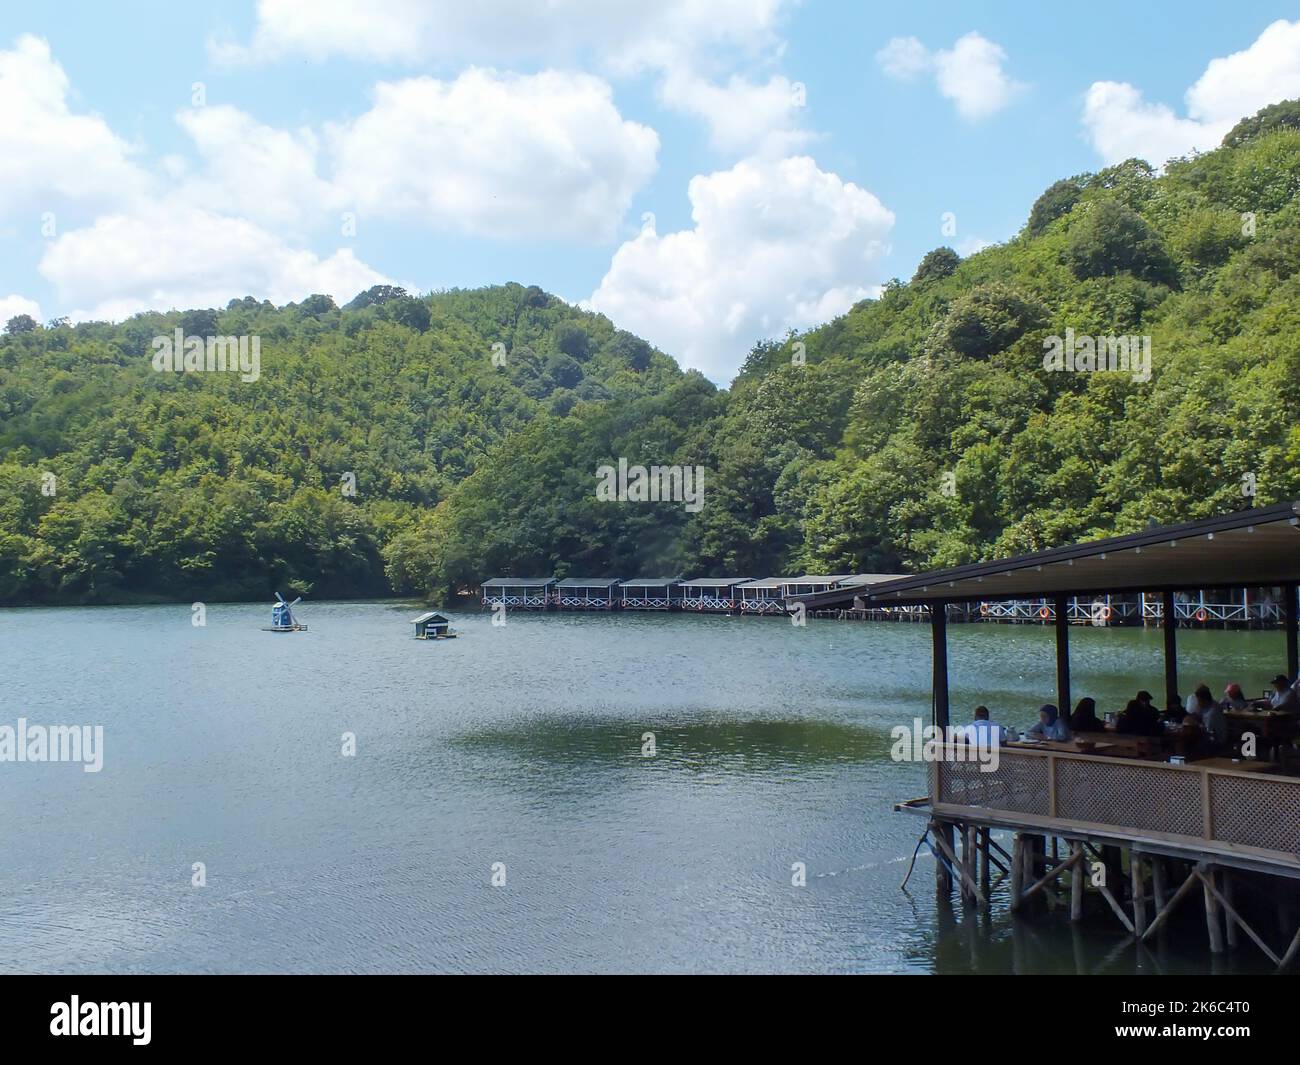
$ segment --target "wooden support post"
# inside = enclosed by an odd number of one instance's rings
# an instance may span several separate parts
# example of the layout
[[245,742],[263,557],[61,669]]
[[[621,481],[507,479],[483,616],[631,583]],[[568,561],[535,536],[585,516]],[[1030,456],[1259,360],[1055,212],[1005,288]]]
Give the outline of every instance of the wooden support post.
[[1164,640],[1166,705],[1167,707],[1178,692],[1178,669],[1176,639],[1177,620],[1174,593],[1166,590],[1163,594],[1163,617],[1162,621]]
[[1300,642],[1298,642],[1298,631],[1300,631],[1300,608],[1297,604],[1297,586],[1293,584],[1284,585],[1284,619],[1288,668],[1288,675],[1293,681],[1300,672]]
[[1062,717],[1068,722],[1071,710],[1068,601],[1065,596],[1057,596],[1055,600],[1056,672],[1058,709]]
[[1151,858],[1152,874],[1152,883],[1155,910],[1156,914],[1165,907],[1166,901],[1165,874],[1165,861],[1162,856],[1156,855]]
[[1205,905],[1206,920],[1211,952],[1215,954],[1223,954],[1225,949],[1219,903],[1214,884],[1216,873],[1215,867],[1208,865],[1198,866],[1198,873],[1202,882]]
[[982,856],[980,877],[981,889],[986,900],[991,898],[990,827],[984,827],[980,832],[980,839]]
[[1011,899],[1011,909],[1014,913],[1020,910],[1022,902],[1021,896],[1024,877],[1024,866],[1025,838],[1022,833],[1017,832],[1014,837],[1010,871],[1011,879],[1010,887]]
[[1074,864],[1071,870],[1071,904],[1070,921],[1075,922],[1082,920],[1083,912],[1084,883],[1087,865],[1081,842],[1074,841],[1071,845]]
[[1131,890],[1134,915],[1133,928],[1136,935],[1140,937],[1144,935],[1147,927],[1147,914],[1145,890],[1143,874],[1143,858],[1135,851],[1130,851],[1130,860]]

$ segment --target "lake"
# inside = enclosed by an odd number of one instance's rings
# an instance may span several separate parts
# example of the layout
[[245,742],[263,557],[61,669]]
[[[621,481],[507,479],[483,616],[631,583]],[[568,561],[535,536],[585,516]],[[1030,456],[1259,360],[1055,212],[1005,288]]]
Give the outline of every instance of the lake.
[[[417,603],[325,602],[300,606],[308,633],[266,634],[270,606],[208,604],[205,626],[192,625],[190,605],[0,610],[3,723],[103,725],[103,770],[87,774],[78,764],[0,763],[4,842],[0,850],[0,970],[23,972],[900,972],[1203,971],[1210,963],[1202,942],[1148,953],[1125,947],[1112,918],[1073,930],[1061,917],[1028,920],[935,904],[933,859],[922,853],[906,891],[899,889],[925,820],[891,811],[892,803],[925,793],[923,766],[890,760],[890,728],[930,714],[928,626],[684,615],[512,614],[497,628],[487,614],[449,612],[462,638],[428,643],[410,638]],[[1003,724],[1028,725],[1055,688],[1053,631],[1039,626],[950,625],[954,721],[983,701]],[[1158,630],[1073,629],[1074,692],[1114,709],[1140,687],[1161,691],[1163,671]],[[1238,680],[1253,693],[1286,664],[1280,632],[1180,632],[1183,689]],[[792,885],[794,863],[805,863],[806,886]],[[1250,967],[1247,951],[1216,968]],[[654,733],[654,757],[642,755],[646,732]],[[355,755],[343,755],[345,733],[355,736]]]

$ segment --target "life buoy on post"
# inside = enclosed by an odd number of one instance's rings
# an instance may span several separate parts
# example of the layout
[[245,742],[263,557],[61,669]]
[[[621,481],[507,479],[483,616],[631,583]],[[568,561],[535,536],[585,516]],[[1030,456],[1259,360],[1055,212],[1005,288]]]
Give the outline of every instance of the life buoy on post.
[[1202,607],[1196,612],[1195,617],[1198,622],[1204,623],[1208,618],[1208,612]]
[[987,603],[980,603],[980,614],[983,616],[987,616],[989,612],[989,607]]
[[1112,619],[1113,615],[1113,608],[1108,604],[1103,607],[1101,612],[1101,616],[1104,621],[1108,621]]
[[1050,608],[1044,605],[1044,606],[1040,608],[1039,615],[1041,619],[1046,620],[1050,618],[1051,614]]

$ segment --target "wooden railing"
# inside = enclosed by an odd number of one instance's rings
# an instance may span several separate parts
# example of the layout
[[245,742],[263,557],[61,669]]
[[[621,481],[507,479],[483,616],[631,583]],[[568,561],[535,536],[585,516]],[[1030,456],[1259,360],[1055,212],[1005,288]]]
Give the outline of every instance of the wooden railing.
[[1088,830],[1262,858],[1300,867],[1300,779],[1249,771],[1248,762],[1236,770],[1079,754],[1001,748],[996,769],[985,773],[978,761],[943,760],[930,763],[931,808],[937,813],[958,816],[979,810],[1034,827]]

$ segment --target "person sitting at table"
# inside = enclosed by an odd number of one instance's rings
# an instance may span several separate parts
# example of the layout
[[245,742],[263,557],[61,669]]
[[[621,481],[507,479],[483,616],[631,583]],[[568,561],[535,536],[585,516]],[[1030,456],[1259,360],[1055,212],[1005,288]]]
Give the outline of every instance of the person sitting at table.
[[1219,706],[1226,711],[1240,711],[1248,709],[1248,704],[1244,697],[1243,691],[1240,685],[1234,682],[1225,687],[1224,698]]
[[1135,695],[1135,701],[1151,708],[1158,717],[1159,711],[1154,705],[1154,697],[1149,691],[1141,690]]
[[1180,696],[1175,693],[1168,701],[1166,709],[1163,713],[1158,715],[1160,722],[1170,722],[1174,724],[1182,724],[1189,711],[1183,705]]
[[1273,680],[1274,695],[1269,699],[1269,705],[1272,709],[1291,714],[1300,712],[1300,698],[1291,682],[1285,675],[1278,674]]
[[1003,728],[990,720],[990,712],[986,706],[980,705],[975,708],[972,722],[965,730],[966,735],[970,741],[982,746],[1000,746]]
[[1186,707],[1186,713],[1198,717],[1213,704],[1213,698],[1208,686],[1202,683],[1195,690]]
[[1229,738],[1228,725],[1224,709],[1221,705],[1212,703],[1198,715],[1204,735],[1198,746],[1208,751],[1210,757],[1220,754],[1227,748]]
[[1151,703],[1133,699],[1126,706],[1117,719],[1116,726],[1116,733],[1141,736],[1160,736],[1163,732],[1158,713]]
[[1039,709],[1039,721],[1027,730],[1027,736],[1038,739],[1056,741],[1068,741],[1070,737],[1069,729],[1065,722],[1060,716],[1057,707],[1051,704],[1045,704]]
[[1069,726],[1072,732],[1099,732],[1104,731],[1105,725],[1096,715],[1096,704],[1094,699],[1085,697],[1078,702],[1069,722]]

